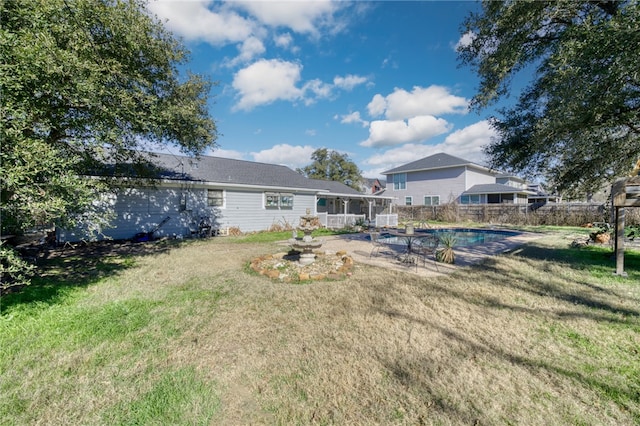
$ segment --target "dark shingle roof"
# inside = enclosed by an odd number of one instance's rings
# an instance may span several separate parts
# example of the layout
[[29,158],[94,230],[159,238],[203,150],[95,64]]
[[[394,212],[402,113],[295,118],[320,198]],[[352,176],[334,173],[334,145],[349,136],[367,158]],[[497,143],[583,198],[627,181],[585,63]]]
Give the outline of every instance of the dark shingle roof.
[[[363,195],[358,191],[340,182],[310,179],[286,166],[209,156],[202,156],[198,159],[189,157],[158,153],[149,154],[148,163],[144,168],[144,176],[161,179],[194,181],[225,185],[246,185],[278,189],[282,188],[305,189],[311,191],[326,191],[333,194],[348,195]],[[137,172],[127,169],[130,174]]]
[[525,190],[506,185],[500,184],[477,184],[462,193],[463,195],[476,194],[487,194],[510,193],[527,193],[527,191]]
[[452,167],[469,165],[475,167],[486,168],[482,166],[467,160],[444,153],[438,153],[403,165],[382,173],[386,174],[432,169]]
[[363,195],[360,192],[340,182],[315,179],[307,179],[310,181],[314,188],[324,189],[334,194],[355,195]]

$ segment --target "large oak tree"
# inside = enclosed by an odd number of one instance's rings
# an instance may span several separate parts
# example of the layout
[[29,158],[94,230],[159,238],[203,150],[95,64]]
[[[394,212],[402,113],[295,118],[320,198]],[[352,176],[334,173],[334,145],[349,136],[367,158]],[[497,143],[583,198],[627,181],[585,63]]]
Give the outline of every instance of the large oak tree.
[[311,157],[312,163],[297,171],[309,178],[316,179],[334,181],[340,182],[355,189],[360,190],[360,185],[363,180],[361,173],[356,164],[350,160],[348,155],[324,148],[315,150]]
[[99,169],[106,160],[120,164],[136,164],[144,160],[144,151],[151,146],[177,145],[184,154],[197,155],[214,146],[217,136],[216,125],[210,116],[207,103],[212,83],[203,77],[182,72],[189,56],[187,50],[156,18],[148,13],[144,0],[4,0],[0,14],[0,79],[2,102],[2,145],[0,153],[2,232],[18,232],[37,224],[56,223],[69,225],[70,219],[87,212],[96,196],[110,181],[83,177]]
[[494,167],[525,173],[530,176],[542,175],[559,190],[577,195],[593,192],[617,176],[628,174],[640,155],[640,22],[640,6],[638,1],[483,1],[481,13],[469,15],[461,28],[469,42],[458,47],[461,63],[472,67],[480,77],[480,84],[472,105],[477,109],[482,109],[511,94],[515,75],[522,72],[533,75],[529,84],[520,92],[515,105],[500,109],[498,115],[491,119],[499,135],[486,149]]

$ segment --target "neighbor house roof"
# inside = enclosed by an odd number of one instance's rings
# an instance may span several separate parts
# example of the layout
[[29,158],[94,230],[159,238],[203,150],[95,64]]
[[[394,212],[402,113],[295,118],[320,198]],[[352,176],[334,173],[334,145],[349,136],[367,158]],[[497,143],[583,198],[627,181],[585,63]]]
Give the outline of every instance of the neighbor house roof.
[[446,168],[464,166],[469,166],[486,170],[490,170],[485,167],[467,160],[444,153],[438,153],[400,166],[382,173],[386,175],[396,173],[418,171],[422,170]]
[[462,195],[479,194],[501,194],[506,193],[529,194],[529,191],[514,187],[506,185],[500,184],[477,184],[462,193]]

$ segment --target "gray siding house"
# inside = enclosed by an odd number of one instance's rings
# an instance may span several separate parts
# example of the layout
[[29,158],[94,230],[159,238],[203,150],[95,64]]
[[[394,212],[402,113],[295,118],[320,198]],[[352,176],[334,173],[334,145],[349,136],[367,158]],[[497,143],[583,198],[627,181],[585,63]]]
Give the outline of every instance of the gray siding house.
[[387,178],[387,188],[385,195],[393,196],[393,205],[437,205],[450,202],[457,202],[463,204],[507,203],[527,203],[528,190],[524,181],[514,176],[500,174],[488,168],[458,157],[443,153],[438,153],[392,169],[383,173]]
[[371,203],[380,205],[389,204],[390,198],[363,194],[341,183],[309,179],[285,166],[206,156],[197,159],[165,154],[151,154],[150,160],[153,171],[152,179],[128,179],[121,190],[101,196],[95,206],[110,212],[111,216],[108,224],[101,226],[91,223],[83,223],[75,230],[57,229],[58,242],[69,242],[93,238],[130,239],[139,233],[155,231],[154,237],[188,237],[198,232],[201,223],[209,223],[215,231],[237,228],[243,232],[266,230],[276,225],[296,227],[305,212],[335,214],[363,214],[368,219],[377,212],[368,208]]

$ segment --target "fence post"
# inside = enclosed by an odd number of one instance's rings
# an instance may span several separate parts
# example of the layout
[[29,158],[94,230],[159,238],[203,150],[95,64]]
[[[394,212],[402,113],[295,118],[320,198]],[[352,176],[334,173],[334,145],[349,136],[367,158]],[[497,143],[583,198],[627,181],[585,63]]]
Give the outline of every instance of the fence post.
[[615,241],[616,263],[616,270],[615,275],[626,276],[628,275],[624,272],[624,239],[625,217],[625,208],[615,207],[616,213],[616,237]]

